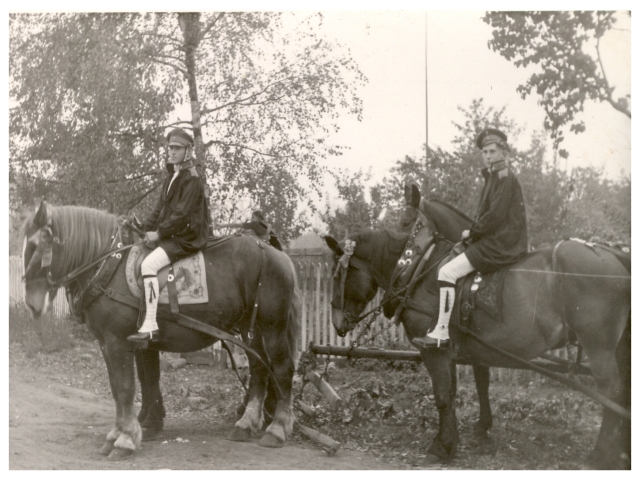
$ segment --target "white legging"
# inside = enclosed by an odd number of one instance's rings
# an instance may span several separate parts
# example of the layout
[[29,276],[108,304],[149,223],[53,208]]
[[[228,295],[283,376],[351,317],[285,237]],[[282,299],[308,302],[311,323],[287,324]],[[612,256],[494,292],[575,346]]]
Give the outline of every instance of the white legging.
[[457,280],[476,270],[469,261],[465,253],[462,253],[446,264],[440,269],[438,276],[438,281],[445,282],[455,285]]
[[148,276],[156,276],[158,271],[171,263],[170,259],[162,247],[158,247],[150,253],[143,261],[141,265],[141,273],[143,277]]

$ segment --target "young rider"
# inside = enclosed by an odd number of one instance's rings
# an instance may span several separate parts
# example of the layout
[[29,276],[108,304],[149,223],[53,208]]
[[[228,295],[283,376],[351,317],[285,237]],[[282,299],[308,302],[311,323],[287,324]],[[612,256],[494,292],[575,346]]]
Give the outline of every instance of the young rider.
[[209,227],[209,217],[205,194],[204,183],[199,176],[191,158],[194,143],[191,135],[181,128],[175,128],[168,135],[169,159],[167,167],[170,172],[163,184],[160,195],[154,210],[142,225],[146,232],[144,240],[147,246],[154,249],[142,262],[141,267],[146,305],[146,314],[143,324],[137,333],[127,337],[131,341],[156,340],[159,332],[156,317],[158,294],[157,272],[167,265],[195,253],[206,245]]
[[449,343],[449,322],[455,298],[455,285],[457,280],[476,270],[482,273],[489,273],[515,262],[527,252],[528,242],[525,208],[520,184],[509,166],[507,136],[495,127],[482,130],[476,139],[476,144],[481,151],[485,167],[482,171],[485,182],[476,216],[471,228],[462,232],[462,241],[467,240],[469,245],[465,252],[456,257],[442,267],[438,275],[438,281],[440,288],[440,304],[438,321],[436,327],[424,337],[414,338],[411,342],[419,347],[446,347]]

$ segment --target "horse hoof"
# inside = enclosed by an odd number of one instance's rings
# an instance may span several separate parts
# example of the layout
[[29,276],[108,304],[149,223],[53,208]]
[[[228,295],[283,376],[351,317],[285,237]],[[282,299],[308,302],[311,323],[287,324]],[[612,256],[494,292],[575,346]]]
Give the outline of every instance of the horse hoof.
[[99,450],[100,455],[106,456],[110,454],[114,447],[114,445],[115,441],[105,441],[105,442]]
[[142,428],[142,441],[149,441],[155,439],[158,435],[161,432],[162,428]]
[[426,456],[421,463],[422,463],[423,466],[428,467],[436,467],[440,466],[444,463],[443,460],[439,457],[431,453],[427,453]]
[[108,456],[108,461],[119,461],[124,460],[133,456],[134,450],[115,447]]
[[240,442],[244,442],[249,441],[251,437],[251,433],[250,429],[243,429],[239,427],[234,427],[234,429],[230,435],[229,434],[228,440],[233,441]]
[[270,448],[278,448],[284,446],[284,441],[280,439],[271,433],[268,432],[260,439],[259,444],[260,446]]

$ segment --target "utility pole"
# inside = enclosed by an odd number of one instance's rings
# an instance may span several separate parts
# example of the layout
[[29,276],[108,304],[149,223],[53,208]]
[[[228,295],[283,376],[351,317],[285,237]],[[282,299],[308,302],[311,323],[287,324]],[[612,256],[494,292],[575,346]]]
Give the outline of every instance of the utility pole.
[[428,130],[429,130],[428,123],[428,77],[427,54],[427,34],[428,30],[427,26],[428,20],[428,14],[429,13],[425,12],[425,111],[426,129],[425,134],[425,162],[428,167],[428,137],[429,139]]

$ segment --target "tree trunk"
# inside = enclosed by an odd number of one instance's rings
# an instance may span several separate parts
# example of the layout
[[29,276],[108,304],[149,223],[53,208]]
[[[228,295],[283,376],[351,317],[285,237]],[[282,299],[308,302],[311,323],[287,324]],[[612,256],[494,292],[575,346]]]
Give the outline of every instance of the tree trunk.
[[185,54],[185,63],[187,75],[188,89],[191,107],[193,132],[195,145],[194,150],[194,162],[198,172],[204,180],[205,190],[205,194],[210,211],[209,199],[210,193],[206,178],[205,159],[205,149],[202,135],[201,118],[201,110],[198,95],[196,76],[196,66],[195,53],[198,47],[200,40],[201,27],[200,22],[200,13],[178,13],[178,22],[183,34]]
[[204,175],[205,154],[200,117],[200,103],[198,98],[198,94],[196,76],[196,68],[195,53],[200,41],[200,13],[178,13],[178,21],[183,34],[185,54],[185,64],[187,73],[188,91],[190,100],[192,117],[192,124],[195,144],[194,153],[196,166],[200,174]]

